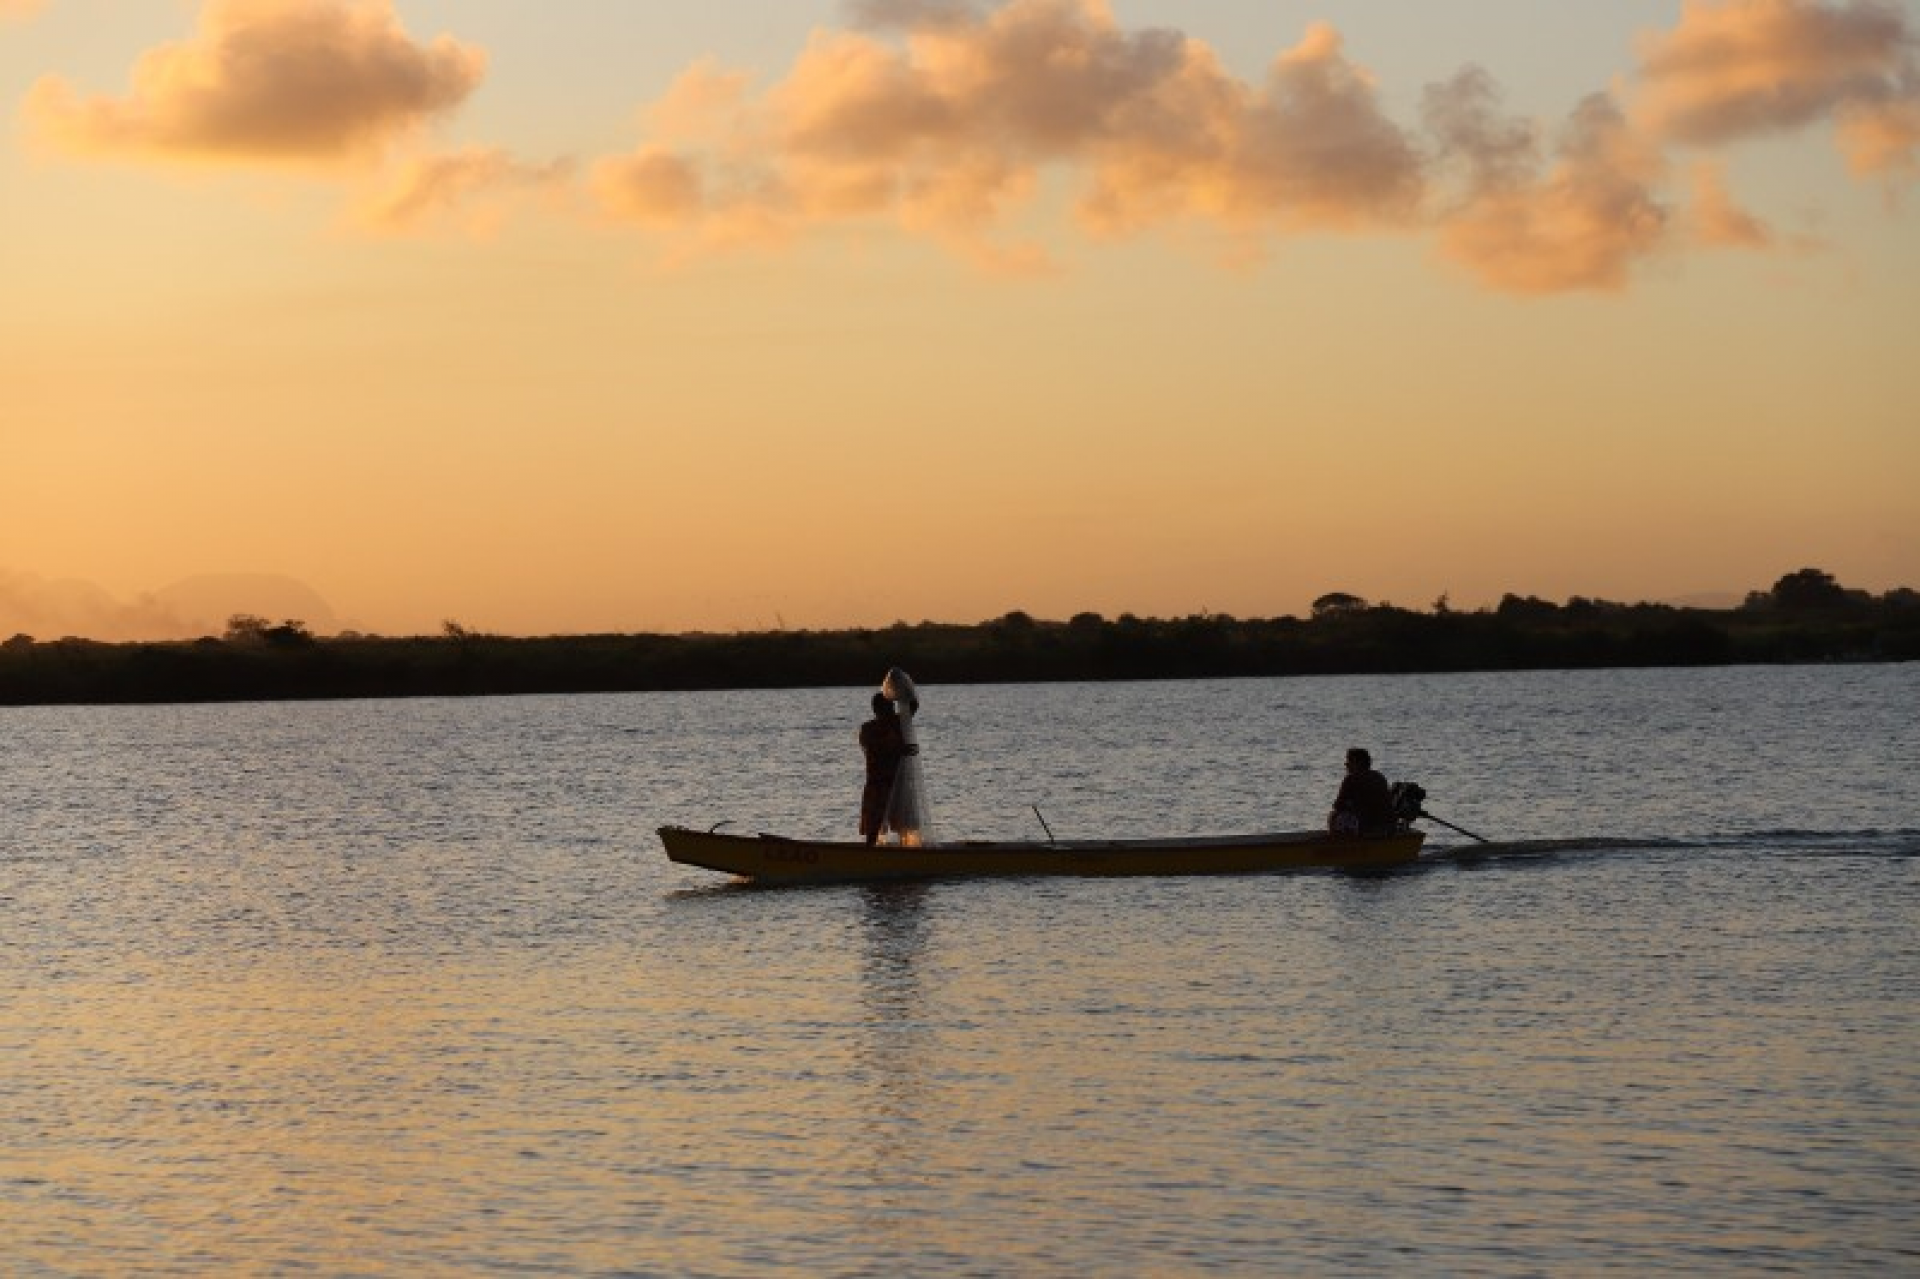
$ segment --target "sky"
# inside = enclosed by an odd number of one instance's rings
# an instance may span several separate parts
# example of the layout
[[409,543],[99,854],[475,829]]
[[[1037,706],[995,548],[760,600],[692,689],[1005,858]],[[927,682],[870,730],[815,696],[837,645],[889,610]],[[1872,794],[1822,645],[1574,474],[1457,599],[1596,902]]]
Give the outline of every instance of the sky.
[[1808,565],[1875,592],[1920,579],[1920,0],[1110,0],[735,0],[709,5],[557,0],[0,0],[0,634],[158,640],[216,632],[233,611],[301,619],[321,633],[732,631],[1077,614],[1298,616],[1331,590],[1407,607],[1487,607],[1506,594],[1634,600],[1744,593]]

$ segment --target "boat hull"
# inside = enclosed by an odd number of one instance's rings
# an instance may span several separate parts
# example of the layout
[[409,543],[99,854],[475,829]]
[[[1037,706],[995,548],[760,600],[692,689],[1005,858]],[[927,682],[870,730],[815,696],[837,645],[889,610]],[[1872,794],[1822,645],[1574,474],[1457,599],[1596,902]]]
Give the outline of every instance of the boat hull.
[[1365,869],[1389,867],[1415,861],[1425,833],[1413,829],[1375,838],[1335,837],[1322,832],[1287,832],[1243,836],[1091,841],[975,842],[918,847],[791,839],[765,834],[748,836],[668,826],[658,831],[670,861],[766,883],[816,883],[988,877],[1239,875],[1303,869]]

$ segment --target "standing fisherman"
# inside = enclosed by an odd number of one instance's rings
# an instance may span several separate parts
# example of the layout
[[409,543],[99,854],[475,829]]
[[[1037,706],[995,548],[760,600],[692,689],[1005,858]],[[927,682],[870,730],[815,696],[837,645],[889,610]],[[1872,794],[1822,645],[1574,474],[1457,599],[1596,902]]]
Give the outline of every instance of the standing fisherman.
[[904,761],[918,752],[918,747],[907,741],[895,703],[883,693],[875,693],[872,700],[874,717],[860,727],[859,740],[865,758],[866,778],[861,801],[859,830],[868,845],[875,845],[884,829],[888,828],[895,787]]

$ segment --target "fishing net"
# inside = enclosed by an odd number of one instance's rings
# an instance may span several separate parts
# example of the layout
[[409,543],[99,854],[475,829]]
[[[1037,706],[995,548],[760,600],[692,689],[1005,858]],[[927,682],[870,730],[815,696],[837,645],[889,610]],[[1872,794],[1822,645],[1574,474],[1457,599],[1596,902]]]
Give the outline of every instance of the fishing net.
[[[916,751],[902,759],[893,789],[888,812],[888,824],[905,846],[920,846],[933,844],[931,812],[927,800],[921,756]],[[919,743],[915,722],[919,706],[917,690],[911,678],[900,668],[892,668],[881,685],[881,693],[894,702],[899,715],[903,736],[910,747],[917,747]]]

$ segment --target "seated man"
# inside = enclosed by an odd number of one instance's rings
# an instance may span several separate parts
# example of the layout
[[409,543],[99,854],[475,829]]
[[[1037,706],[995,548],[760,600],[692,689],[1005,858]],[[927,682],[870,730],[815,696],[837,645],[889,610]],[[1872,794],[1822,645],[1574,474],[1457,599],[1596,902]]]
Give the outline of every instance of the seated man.
[[1389,786],[1385,776],[1372,768],[1369,752],[1362,748],[1351,748],[1346,755],[1346,775],[1337,794],[1329,819],[1329,830],[1336,835],[1370,835],[1391,833],[1396,826]]

